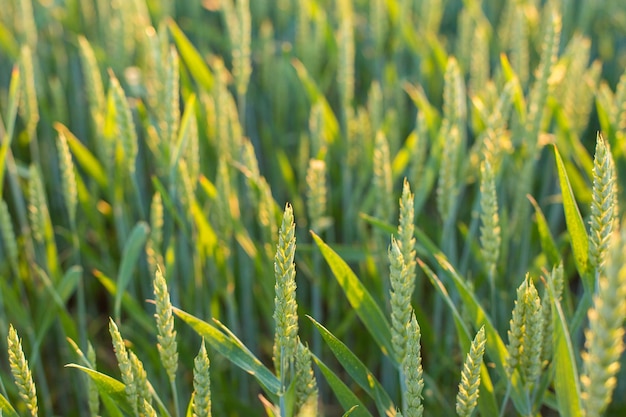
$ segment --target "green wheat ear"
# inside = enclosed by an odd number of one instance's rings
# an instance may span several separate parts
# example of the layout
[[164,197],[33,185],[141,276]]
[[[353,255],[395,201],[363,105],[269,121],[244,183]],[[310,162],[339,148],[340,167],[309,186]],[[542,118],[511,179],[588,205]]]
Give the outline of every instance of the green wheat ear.
[[593,182],[589,237],[589,263],[596,274],[596,283],[599,276],[604,275],[603,270],[611,236],[617,221],[617,191],[615,165],[611,155],[609,146],[600,134],[598,133],[595,154],[593,172]]
[[551,285],[554,291],[554,298],[561,302],[564,282],[563,274],[564,275],[563,265],[561,262],[558,266],[554,267],[549,277],[548,276],[549,282],[544,289],[542,299],[543,333],[542,352],[541,357],[543,367],[547,366],[553,355],[553,341],[552,343],[553,333],[552,306],[547,288]]
[[206,350],[203,338],[199,353],[194,360],[193,383],[194,388],[193,403],[193,417],[211,417],[211,401],[210,378],[210,362]]
[[616,375],[620,368],[620,357],[624,349],[624,337],[625,331],[623,325],[626,315],[626,233],[623,229],[619,238],[616,232],[612,238],[608,259],[604,274],[599,277],[598,290],[593,300],[593,305],[588,312],[589,326],[585,333],[585,351],[582,356],[583,364],[583,372],[580,379],[582,404],[585,417],[593,417],[602,415],[610,401],[617,382]]
[[154,291],[156,302],[156,318],[158,334],[157,335],[158,345],[157,345],[161,361],[165,368],[171,383],[175,380],[178,363],[178,357],[176,337],[176,332],[174,328],[174,320],[170,298],[165,279],[160,269],[157,269],[154,281]]
[[313,372],[311,360],[311,354],[308,348],[298,341],[298,345],[294,365],[295,375],[296,409],[297,411],[295,415],[298,417],[316,417],[318,414],[318,390],[316,380]]
[[75,229],[76,224],[77,192],[77,187],[73,161],[65,135],[63,133],[59,133],[58,137],[57,148],[62,181],[63,187],[62,186],[63,195],[68,213],[71,228]]
[[311,229],[319,233],[321,231],[324,217],[326,213],[327,197],[326,172],[326,165],[323,160],[315,159],[310,159],[306,177],[307,191],[307,207],[311,224]]
[[134,373],[127,349],[117,326],[114,321],[110,317],[109,326],[109,332],[111,336],[115,355],[118,362],[118,366],[120,370],[122,381],[124,383],[126,396],[129,402],[132,406],[135,414],[138,413],[137,405],[138,393],[137,383],[134,379]]
[[2,236],[2,241],[4,245],[6,255],[12,268],[12,272],[17,277],[18,265],[18,253],[17,242],[13,226],[13,223],[8,208],[4,199],[0,199],[0,233]]
[[423,413],[422,392],[424,387],[420,341],[421,337],[421,331],[414,314],[412,314],[406,330],[407,338],[406,353],[402,362],[402,367],[406,382],[406,388],[403,394],[406,404],[406,408],[403,413],[407,417],[422,417]]
[[508,331],[509,345],[507,346],[508,354],[506,369],[508,375],[512,376],[514,370],[518,369],[527,389],[535,382],[541,371],[541,359],[543,332],[541,301],[532,280],[528,274],[517,290],[517,298],[510,323],[510,330]]
[[37,416],[38,410],[36,392],[36,388],[32,378],[32,374],[22,349],[22,345],[21,340],[12,324],[10,324],[7,340],[10,369],[17,386],[19,395],[26,404],[31,416]]
[[284,211],[274,263],[275,281],[275,308],[273,316],[275,323],[275,334],[273,350],[273,358],[276,371],[284,382],[285,371],[290,368],[295,357],[297,348],[298,322],[296,295],[295,268],[294,260],[296,244],[294,219],[292,206],[287,204]]
[[480,370],[483,360],[483,356],[485,349],[486,336],[485,336],[484,325],[479,331],[471,344],[470,351],[467,355],[462,372],[461,381],[459,385],[459,390],[456,401],[456,412],[459,417],[470,417],[478,402],[480,382]]
[[150,388],[146,372],[142,363],[133,351],[128,351],[129,358],[133,375],[133,380],[136,387],[137,397],[137,401],[136,405],[138,409],[140,417],[147,415],[151,415],[150,411],[151,407],[151,399]]

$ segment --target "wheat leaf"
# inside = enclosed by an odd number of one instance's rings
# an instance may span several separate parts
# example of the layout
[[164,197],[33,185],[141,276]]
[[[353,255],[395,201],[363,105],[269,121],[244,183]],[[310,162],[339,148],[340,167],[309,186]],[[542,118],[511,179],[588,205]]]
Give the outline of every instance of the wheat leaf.
[[310,316],[307,316],[316,327],[337,359],[348,373],[355,381],[376,403],[379,414],[382,416],[395,410],[395,406],[389,396],[380,383],[372,373],[348,347],[338,339],[327,329]]
[[588,272],[588,238],[583,220],[576,202],[564,163],[555,145],[554,150],[562,196],[566,223],[569,234],[576,267],[582,278],[586,291],[592,291],[594,286],[593,283],[593,278]]
[[111,397],[112,400],[128,414],[133,414],[133,408],[128,401],[123,383],[111,377],[86,367],[75,364],[69,364],[65,367],[75,368],[80,370],[88,375],[95,383],[101,395],[105,394]]
[[326,260],[339,284],[342,288],[350,304],[383,352],[387,356],[391,358],[393,350],[391,342],[391,336],[390,325],[387,320],[382,311],[371,295],[343,259],[335,252],[318,236],[311,231],[314,240]]
[[190,326],[211,345],[215,349],[235,365],[254,376],[261,385],[270,393],[277,396],[281,390],[281,384],[277,377],[266,367],[237,339],[231,334],[226,334],[214,326],[194,316],[174,307],[173,312]]
[[342,382],[338,376],[334,373],[318,358],[312,354],[311,357],[318,367],[326,379],[330,387],[336,396],[343,409],[347,411],[346,414],[356,417],[373,417],[371,413],[367,409],[355,394]]

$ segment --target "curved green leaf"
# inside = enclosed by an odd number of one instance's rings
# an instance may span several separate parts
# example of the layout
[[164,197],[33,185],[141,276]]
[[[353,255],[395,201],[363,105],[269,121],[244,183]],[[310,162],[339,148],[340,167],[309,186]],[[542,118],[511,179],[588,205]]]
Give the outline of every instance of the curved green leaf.
[[577,270],[582,278],[586,291],[592,291],[594,287],[593,282],[593,276],[588,273],[588,238],[583,220],[576,202],[564,164],[556,146],[554,146],[554,150],[559,179],[562,194],[565,217],[568,232],[570,236],[570,241]]
[[331,269],[337,281],[343,290],[351,305],[384,354],[393,360],[391,353],[392,351],[390,325],[380,308],[373,298],[344,260],[335,252],[317,235],[311,231],[312,236]]
[[358,417],[374,417],[367,409],[355,394],[343,383],[339,377],[335,374],[318,358],[312,354],[311,357],[318,367],[324,376],[330,387],[336,396],[343,409],[351,416]]
[[254,376],[261,385],[270,393],[277,396],[281,390],[281,384],[277,377],[266,367],[246,348],[244,344],[231,333],[226,334],[214,326],[180,309],[174,308],[174,313],[190,326],[214,348],[235,365]]
[[380,416],[382,416],[395,413],[396,408],[391,399],[380,383],[372,373],[345,344],[338,339],[329,331],[323,326],[311,317],[307,316],[314,324],[332,351],[336,358],[348,373],[365,391],[375,402]]
[[128,402],[125,391],[125,387],[123,383],[109,376],[89,368],[76,364],[68,364],[66,367],[76,368],[84,372],[92,379],[101,395],[104,394],[109,396],[121,408],[128,414],[133,414],[133,409],[130,403]]
[[7,417],[19,417],[19,415],[14,409],[6,398],[1,394],[0,395],[0,408],[2,416]]
[[114,312],[117,322],[121,321],[120,320],[122,297],[132,277],[133,272],[137,264],[138,259],[142,251],[149,233],[150,228],[147,223],[140,221],[133,229],[124,246],[123,254],[118,274],[117,285],[117,290],[115,295]]
[[178,26],[172,19],[168,19],[168,27],[176,45],[180,55],[189,71],[195,80],[205,91],[210,92],[212,89],[214,81],[213,75],[202,57],[193,45]]

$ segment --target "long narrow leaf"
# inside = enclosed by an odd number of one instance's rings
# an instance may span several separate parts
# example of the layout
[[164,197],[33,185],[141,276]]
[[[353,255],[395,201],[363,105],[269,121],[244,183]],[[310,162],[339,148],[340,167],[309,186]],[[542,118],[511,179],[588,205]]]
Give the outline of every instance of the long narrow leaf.
[[556,146],[555,145],[554,150],[563,202],[566,223],[574,256],[576,267],[582,278],[586,291],[590,291],[594,288],[592,275],[588,273],[588,238],[583,220],[576,202],[564,164]]
[[176,45],[180,55],[189,71],[197,83],[208,92],[212,90],[214,78],[212,73],[200,54],[178,26],[173,20],[169,19],[168,22],[168,27]]
[[311,317],[307,316],[314,324],[332,351],[336,358],[348,373],[365,391],[375,402],[380,416],[382,416],[395,413],[396,408],[391,399],[380,383],[371,372],[354,354],[350,349],[323,326]]
[[266,367],[237,339],[230,335],[224,333],[214,326],[194,316],[174,307],[174,313],[191,327],[221,354],[235,365],[254,376],[261,385],[270,393],[277,396],[281,390],[281,384],[277,377]]
[[565,317],[559,300],[555,298],[552,289],[549,293],[552,309],[552,316],[554,333],[553,338],[554,347],[553,352],[555,371],[554,385],[558,407],[561,416],[566,417],[581,417],[582,415],[580,400],[580,392],[579,379],[574,351]]
[[317,235],[311,231],[312,236],[331,269],[337,281],[342,288],[351,305],[382,351],[382,352],[393,360],[390,354],[392,352],[390,324],[388,322],[382,311],[371,295],[343,259],[335,252]]
[[123,409],[126,413],[131,414],[133,413],[133,409],[126,396],[124,384],[121,382],[109,376],[89,368],[75,364],[69,364],[65,367],[75,368],[80,370],[88,375],[94,382],[100,393],[110,396],[117,405]]
[[359,417],[374,417],[367,409],[355,394],[343,383],[339,377],[335,374],[318,358],[314,355],[311,355],[312,358],[326,379],[326,380],[343,408],[350,416]]
[[0,409],[2,416],[11,417],[19,417],[19,415],[14,409],[6,398],[1,394],[0,395]]

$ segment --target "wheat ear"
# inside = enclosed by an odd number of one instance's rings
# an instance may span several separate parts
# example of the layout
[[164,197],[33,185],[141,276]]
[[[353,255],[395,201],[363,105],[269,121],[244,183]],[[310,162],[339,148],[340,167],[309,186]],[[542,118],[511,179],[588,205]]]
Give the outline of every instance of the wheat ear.
[[22,343],[13,325],[9,325],[9,331],[7,339],[10,369],[17,386],[19,395],[26,404],[31,416],[35,417],[38,413],[38,407],[36,393],[36,389],[29,366],[22,349]]
[[484,325],[476,335],[470,347],[470,351],[467,355],[464,365],[456,401],[456,412],[459,417],[470,417],[477,404],[479,394],[480,380],[480,370],[482,365],[485,348],[486,339]]
[[277,247],[274,264],[275,280],[275,308],[273,316],[275,323],[275,334],[273,350],[274,364],[278,375],[283,379],[286,370],[283,366],[289,368],[295,357],[297,346],[298,322],[296,296],[295,267],[294,261],[296,242],[293,209],[288,203],[285,208],[282,222],[279,233],[279,241]]

